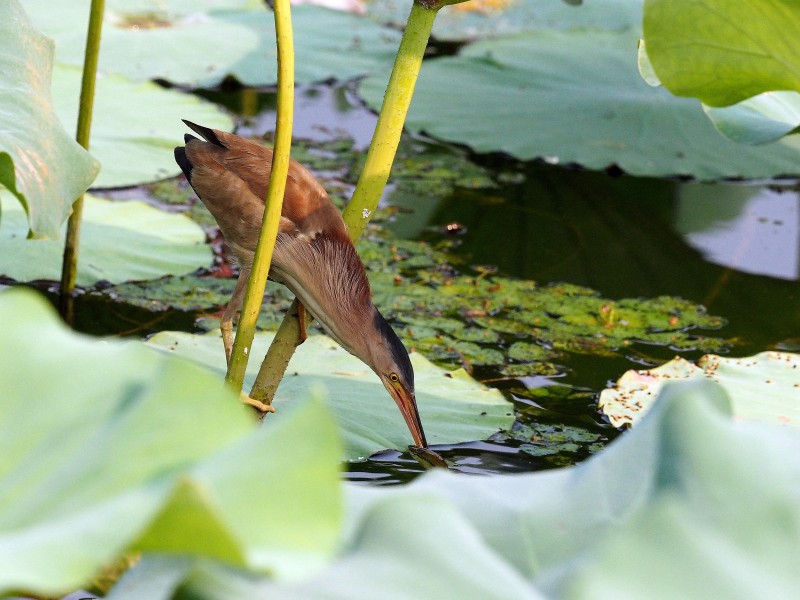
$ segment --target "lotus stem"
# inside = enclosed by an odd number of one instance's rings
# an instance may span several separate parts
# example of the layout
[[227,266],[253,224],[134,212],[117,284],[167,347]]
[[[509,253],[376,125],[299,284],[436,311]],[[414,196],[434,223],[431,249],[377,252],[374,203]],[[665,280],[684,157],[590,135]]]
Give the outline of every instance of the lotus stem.
[[261,307],[278,229],[290,160],[294,96],[294,62],[293,35],[289,0],[275,0],[274,5],[278,67],[278,94],[275,139],[272,166],[260,236],[235,338],[226,381],[237,392],[241,391],[251,348],[255,334],[256,324]]
[[[105,0],[92,0],[91,4],[83,68],[78,119],[76,131],[76,140],[84,149],[89,150],[92,117],[94,102],[96,77],[104,11]],[[76,283],[78,254],[83,208],[83,193],[74,201],[68,222],[63,257],[60,290],[60,311],[65,321],[71,325],[74,320],[74,291]]]
[[430,9],[416,2],[412,7],[394,64],[365,163],[352,197],[342,214],[351,238],[355,242],[360,236],[377,207],[390,174],[424,55],[438,8]]

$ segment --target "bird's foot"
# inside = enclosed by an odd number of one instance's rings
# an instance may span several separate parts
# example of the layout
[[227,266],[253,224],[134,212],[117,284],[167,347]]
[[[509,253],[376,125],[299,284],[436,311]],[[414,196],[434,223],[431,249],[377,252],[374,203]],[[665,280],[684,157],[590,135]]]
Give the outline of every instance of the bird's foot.
[[262,414],[271,413],[275,413],[275,408],[271,404],[267,404],[254,399],[250,397],[243,392],[240,392],[240,398],[241,402],[250,406],[261,412]]

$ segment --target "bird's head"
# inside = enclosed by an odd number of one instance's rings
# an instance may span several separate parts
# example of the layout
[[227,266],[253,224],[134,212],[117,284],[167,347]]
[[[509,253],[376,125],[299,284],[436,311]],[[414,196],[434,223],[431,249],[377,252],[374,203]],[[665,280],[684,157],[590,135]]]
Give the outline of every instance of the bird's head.
[[415,400],[414,373],[407,350],[397,335],[380,313],[376,310],[373,320],[376,334],[367,351],[370,357],[369,364],[380,378],[383,384],[396,403],[404,419],[416,445],[420,447],[427,447],[427,443]]

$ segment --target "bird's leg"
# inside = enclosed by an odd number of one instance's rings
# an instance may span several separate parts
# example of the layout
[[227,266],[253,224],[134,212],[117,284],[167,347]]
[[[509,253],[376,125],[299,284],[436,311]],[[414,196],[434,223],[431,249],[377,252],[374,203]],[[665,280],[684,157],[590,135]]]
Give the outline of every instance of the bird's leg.
[[307,315],[304,305],[300,302],[298,302],[298,316],[299,330],[298,335],[299,343],[305,342],[307,338],[306,319]]
[[233,342],[233,319],[242,305],[244,295],[250,275],[250,269],[242,267],[238,279],[230,300],[223,313],[220,323],[220,328],[222,335],[226,358],[226,363],[229,368],[231,359]]
[[[226,363],[230,368],[233,340],[232,326],[233,319],[242,305],[244,295],[251,272],[250,268],[242,268],[230,300],[221,318],[220,325],[226,357]],[[266,413],[275,411],[274,407],[249,397],[244,392],[240,392],[240,398],[241,402],[255,408],[262,416]]]

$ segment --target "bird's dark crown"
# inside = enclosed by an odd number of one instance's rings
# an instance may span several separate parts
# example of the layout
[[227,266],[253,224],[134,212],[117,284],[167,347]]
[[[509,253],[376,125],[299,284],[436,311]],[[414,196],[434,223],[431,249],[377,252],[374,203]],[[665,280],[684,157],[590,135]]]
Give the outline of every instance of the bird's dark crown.
[[407,350],[395,332],[378,310],[375,311],[374,322],[375,326],[385,341],[394,362],[398,369],[398,374],[403,382],[409,390],[413,391],[414,387],[414,373]]

